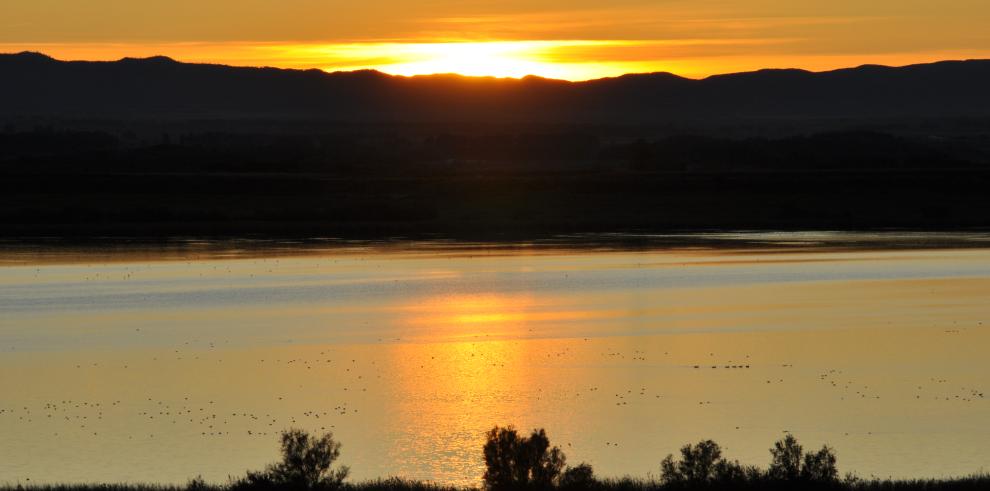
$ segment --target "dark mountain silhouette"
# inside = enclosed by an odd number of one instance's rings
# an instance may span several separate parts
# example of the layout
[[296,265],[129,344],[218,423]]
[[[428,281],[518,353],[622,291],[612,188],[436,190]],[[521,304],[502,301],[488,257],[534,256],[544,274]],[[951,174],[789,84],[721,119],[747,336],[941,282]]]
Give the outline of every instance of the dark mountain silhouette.
[[0,54],[0,116],[85,116],[163,118],[184,117],[276,117],[313,118],[349,122],[405,122],[462,121],[643,124],[675,121],[819,118],[975,117],[990,116],[990,60],[949,61],[896,68],[871,65],[819,73],[797,70],[770,70],[714,76],[698,81],[666,73],[640,74],[576,83],[532,77],[520,79],[475,78],[452,75],[401,77],[370,71],[328,73],[318,70],[295,70],[181,63],[169,58],[125,59],[114,62],[63,62],[39,53]]

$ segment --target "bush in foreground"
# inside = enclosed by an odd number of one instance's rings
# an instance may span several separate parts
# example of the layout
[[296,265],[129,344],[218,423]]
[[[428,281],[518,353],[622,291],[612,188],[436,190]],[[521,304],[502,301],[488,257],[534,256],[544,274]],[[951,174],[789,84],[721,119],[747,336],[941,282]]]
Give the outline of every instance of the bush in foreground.
[[246,477],[231,484],[231,490],[259,489],[325,490],[329,491],[341,488],[349,472],[347,467],[343,466],[333,469],[331,464],[339,458],[341,444],[335,441],[332,433],[328,433],[319,438],[311,436],[304,431],[294,429],[283,432],[281,436],[281,445],[282,461],[268,466],[264,471],[257,472],[249,471]]
[[776,442],[770,450],[772,459],[768,472],[769,479],[775,481],[802,481],[808,483],[826,484],[838,482],[837,459],[832,449],[826,445],[814,453],[806,453],[793,435],[787,434],[784,438]]
[[671,487],[689,487],[703,485],[719,484],[723,485],[750,482],[760,479],[760,471],[754,467],[743,466],[736,461],[730,461],[722,457],[721,447],[715,442],[711,440],[705,440],[693,445],[686,445],[680,449],[681,457],[680,461],[675,461],[673,455],[668,455],[661,463],[661,483]]
[[793,436],[789,434],[784,438],[776,442],[770,450],[771,462],[766,471],[754,466],[745,466],[736,461],[727,460],[722,455],[722,448],[711,439],[682,447],[680,460],[675,460],[673,455],[668,455],[661,463],[661,484],[668,488],[692,489],[712,486],[742,488],[780,488],[835,487],[839,484],[835,453],[828,445],[813,453],[805,453],[803,448]]
[[586,488],[594,483],[593,471],[590,465],[582,464],[565,472],[566,456],[558,447],[552,447],[544,429],[534,430],[529,437],[521,437],[512,426],[504,428],[496,426],[488,432],[486,442],[483,448],[486,470],[483,477],[486,488],[493,490],[528,489],[548,489],[559,486],[573,488],[577,487]]

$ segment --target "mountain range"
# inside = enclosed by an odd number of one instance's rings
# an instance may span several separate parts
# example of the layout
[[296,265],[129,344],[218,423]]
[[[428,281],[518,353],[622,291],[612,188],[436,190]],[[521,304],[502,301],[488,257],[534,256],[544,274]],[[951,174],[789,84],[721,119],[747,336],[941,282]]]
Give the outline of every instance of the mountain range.
[[517,79],[439,75],[408,77],[394,76],[375,71],[333,72],[182,63],[166,57],[128,58],[110,62],[60,61],[39,53],[27,52],[0,55],[0,116],[152,118],[308,118],[344,122],[508,122],[634,124],[686,121],[738,120],[990,117],[990,60],[947,61],[899,67],[870,65],[824,72],[812,72],[795,69],[771,69],[690,79],[667,73],[634,74],[582,82],[572,82],[532,77]]

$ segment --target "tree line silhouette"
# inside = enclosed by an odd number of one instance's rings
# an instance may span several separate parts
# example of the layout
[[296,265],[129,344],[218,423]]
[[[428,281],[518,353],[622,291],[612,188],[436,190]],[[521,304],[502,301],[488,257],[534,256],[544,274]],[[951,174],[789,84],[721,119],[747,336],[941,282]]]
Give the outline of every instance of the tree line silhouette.
[[972,135],[943,138],[851,131],[769,138],[732,138],[687,135],[647,136],[644,131],[585,128],[532,129],[504,127],[458,131],[425,127],[397,129],[341,128],[329,133],[284,132],[145,132],[9,127],[0,132],[0,236],[145,236],[207,235],[326,236],[369,238],[430,235],[476,238],[481,235],[533,238],[557,234],[733,229],[865,229],[884,228],[953,229],[990,226],[990,137]]
[[28,130],[8,129],[0,133],[0,171],[15,172],[26,166],[33,172],[46,169],[52,172],[85,171],[175,172],[179,171],[274,172],[313,172],[360,175],[489,173],[652,172],[697,172],[871,170],[990,168],[990,137],[973,135],[944,138],[899,135],[870,131],[839,131],[772,138],[759,137],[733,138],[686,134],[659,136],[636,136],[595,129],[529,131],[511,127],[479,132],[433,132],[427,128],[402,131],[374,129],[309,134],[190,132],[138,136],[131,131],[74,130],[39,127]]

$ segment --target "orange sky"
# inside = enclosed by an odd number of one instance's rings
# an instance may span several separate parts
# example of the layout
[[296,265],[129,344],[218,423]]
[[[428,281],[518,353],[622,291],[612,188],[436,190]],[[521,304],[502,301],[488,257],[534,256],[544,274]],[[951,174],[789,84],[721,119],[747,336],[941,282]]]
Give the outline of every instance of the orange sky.
[[140,0],[4,0],[0,5],[0,51],[38,50],[62,59],[117,59],[124,56],[166,55],[184,61],[341,70],[372,68],[404,75],[443,72],[503,76],[537,75],[577,80],[635,72],[668,71],[691,77],[768,67],[797,67],[817,70],[872,63],[899,65],[943,59],[990,58],[990,2],[983,0],[658,0],[416,0]]

